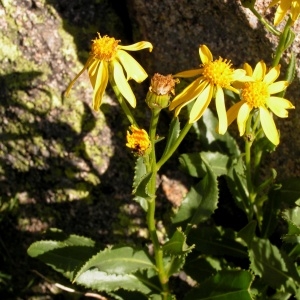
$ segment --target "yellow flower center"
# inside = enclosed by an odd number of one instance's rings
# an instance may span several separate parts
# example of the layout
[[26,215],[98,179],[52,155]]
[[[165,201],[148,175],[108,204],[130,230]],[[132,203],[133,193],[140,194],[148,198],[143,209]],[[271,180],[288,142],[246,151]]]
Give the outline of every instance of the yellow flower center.
[[202,74],[205,78],[208,81],[213,85],[218,85],[225,88],[229,86],[231,83],[233,75],[234,70],[231,67],[231,62],[223,59],[220,57],[219,59],[211,62],[205,63],[203,66],[203,72]]
[[144,129],[139,129],[133,125],[129,127],[132,133],[131,135],[127,130],[127,142],[126,146],[132,149],[137,155],[142,156],[144,155],[146,150],[150,147],[150,142],[149,137],[147,133]]
[[241,99],[247,102],[250,107],[253,108],[257,108],[263,106],[265,104],[267,97],[268,99],[270,95],[268,91],[268,87],[266,83],[262,82],[246,82],[243,86],[242,90],[241,91]]
[[107,36],[101,37],[99,33],[98,34],[98,38],[92,40],[91,54],[97,59],[102,60],[109,61],[113,59],[117,51],[117,47],[120,40],[116,40]]

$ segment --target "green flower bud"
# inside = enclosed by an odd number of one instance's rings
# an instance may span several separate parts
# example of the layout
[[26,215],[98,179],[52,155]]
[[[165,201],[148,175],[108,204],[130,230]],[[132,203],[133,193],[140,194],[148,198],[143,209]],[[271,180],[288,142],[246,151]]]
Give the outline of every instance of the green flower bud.
[[178,79],[174,79],[171,75],[164,76],[157,73],[152,77],[150,86],[146,98],[146,102],[150,108],[151,109],[161,109],[165,108],[169,106],[171,96],[175,94],[174,88],[176,83],[180,82],[179,81]]

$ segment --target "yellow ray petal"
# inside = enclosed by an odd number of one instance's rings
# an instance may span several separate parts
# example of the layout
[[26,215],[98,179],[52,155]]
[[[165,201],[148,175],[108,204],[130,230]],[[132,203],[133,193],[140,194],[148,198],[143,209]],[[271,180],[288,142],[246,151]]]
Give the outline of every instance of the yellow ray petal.
[[213,56],[211,52],[207,46],[205,45],[200,45],[199,50],[199,55],[201,60],[203,64],[213,61]]
[[104,92],[106,88],[108,81],[108,67],[107,62],[103,61],[102,60],[98,67],[97,73],[96,74],[96,78],[94,84],[94,89],[92,106],[95,111],[98,111],[101,105]]
[[75,82],[79,77],[89,66],[92,60],[92,59],[90,56],[82,69],[75,77],[70,83],[67,88],[65,92],[65,96],[67,97],[71,89]]
[[169,110],[172,110],[178,106],[185,102],[189,103],[192,99],[193,100],[200,94],[207,84],[207,82],[201,82],[201,80],[199,79],[197,79],[188,86],[179,94],[173,99],[169,107]]
[[95,86],[97,75],[98,69],[101,62],[100,60],[94,60],[91,64],[88,69],[89,78],[93,88],[95,88]]
[[286,99],[278,97],[269,97],[266,103],[270,109],[271,109],[274,114],[282,118],[288,117],[288,111],[285,109],[291,109],[295,108],[291,102]]
[[282,91],[286,89],[289,84],[288,81],[277,81],[279,82],[272,83],[272,84],[268,86],[268,91],[270,95],[275,94]]
[[281,0],[281,1],[276,11],[274,21],[274,25],[278,25],[283,19],[291,5],[292,0]]
[[127,77],[127,81],[128,80],[132,78],[137,82],[141,82],[145,80],[148,76],[147,74],[140,64],[130,55],[126,52],[122,50],[118,50],[117,53],[116,57],[120,62],[123,66],[126,72]]
[[219,123],[218,130],[219,134],[224,134],[227,130],[228,125],[227,124],[227,119],[226,110],[225,106],[224,93],[221,87],[219,86],[217,86],[215,102],[216,102],[216,108],[219,121]]
[[125,77],[122,66],[120,64],[117,60],[115,60],[111,63],[113,63],[113,73],[115,82],[121,93],[124,97],[129,103],[134,109],[136,105],[136,99]]
[[246,102],[242,100],[232,106],[232,108],[231,106],[227,112],[227,120],[228,126],[236,119],[241,106],[245,103],[246,103]]
[[300,5],[299,1],[293,1],[291,7],[291,17],[293,21],[296,21],[300,13]]
[[196,69],[184,71],[180,72],[175,74],[174,77],[180,77],[185,78],[194,77],[199,75],[202,74],[203,70],[203,69],[199,68],[201,69]]
[[261,106],[259,109],[260,111],[260,119],[263,130],[266,136],[274,145],[278,145],[279,143],[279,135],[274,121],[273,118],[270,113],[266,108]]
[[272,84],[279,76],[280,74],[280,65],[276,65],[278,66],[271,68],[267,74],[265,76],[263,80],[263,82],[264,82],[268,85]]
[[266,66],[264,62],[262,61],[261,61],[257,63],[253,72],[252,76],[256,81],[260,81],[263,80],[264,77],[266,72]]
[[122,49],[128,51],[136,51],[141,50],[147,48],[149,48],[150,53],[151,52],[153,48],[153,45],[149,42],[143,41],[130,45],[126,46],[120,45],[119,44],[118,49]]
[[244,135],[245,131],[246,123],[248,119],[251,109],[247,103],[246,102],[242,104],[239,110],[237,117],[237,121],[238,127],[240,134],[240,136]]
[[251,66],[247,63],[246,64],[245,62],[243,67],[246,72],[246,75],[251,76],[253,75],[253,71]]
[[232,81],[243,81],[243,82],[247,81],[251,81],[254,79],[250,78],[252,77],[246,76],[246,71],[242,69],[238,69],[234,70],[232,77]]
[[198,97],[195,102],[191,110],[190,114],[190,118],[189,123],[191,123],[195,122],[200,119],[206,109],[210,103],[210,102],[212,98],[214,86],[209,84]]

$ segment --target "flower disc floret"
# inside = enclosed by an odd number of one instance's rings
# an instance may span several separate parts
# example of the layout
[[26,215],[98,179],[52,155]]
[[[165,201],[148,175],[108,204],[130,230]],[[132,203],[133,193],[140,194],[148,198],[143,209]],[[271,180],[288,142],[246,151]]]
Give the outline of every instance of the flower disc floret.
[[101,37],[99,33],[98,34],[98,38],[92,40],[91,53],[95,59],[103,60],[108,61],[113,60],[117,52],[117,47],[120,40],[116,40],[107,36]]
[[242,100],[246,101],[251,108],[257,108],[265,105],[266,101],[270,96],[270,95],[268,91],[268,87],[266,83],[264,82],[245,82],[240,94]]
[[231,63],[225,59],[219,58],[220,59],[210,62],[209,62],[203,65],[203,77],[212,85],[217,85],[223,88],[230,86],[232,79],[234,70],[231,67]]

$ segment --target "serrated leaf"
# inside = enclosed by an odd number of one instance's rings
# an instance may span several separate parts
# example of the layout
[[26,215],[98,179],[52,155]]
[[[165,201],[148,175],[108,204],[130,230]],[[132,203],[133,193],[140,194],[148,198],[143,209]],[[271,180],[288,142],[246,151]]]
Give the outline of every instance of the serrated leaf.
[[294,208],[288,209],[283,212],[282,216],[286,221],[288,225],[288,232],[287,234],[283,236],[283,240],[288,243],[295,243],[300,244],[300,207],[296,207]]
[[225,270],[219,272],[215,275],[202,283],[200,287],[194,288],[184,297],[184,300],[196,300],[200,299],[221,300],[252,300],[250,292],[250,287],[253,277],[250,272],[241,270]]
[[193,246],[188,246],[186,243],[186,235],[182,232],[181,228],[177,228],[170,240],[166,242],[163,246],[163,251],[166,253],[177,256],[183,255],[188,253],[195,247]]
[[80,270],[76,275],[75,280],[83,273],[90,269],[95,268],[102,272],[109,274],[115,274],[119,275],[126,274],[130,274],[140,270],[152,268],[155,269],[155,266],[149,256],[142,250],[137,250],[137,251],[130,247],[119,247],[121,248],[106,249],[98,253],[89,260]]
[[249,249],[249,256],[251,263],[250,267],[253,272],[260,277],[273,288],[292,293],[294,294],[297,291],[300,279],[294,264],[288,257],[275,246],[271,244],[269,240],[265,239],[254,238]]
[[248,196],[249,194],[247,186],[244,163],[242,158],[240,156],[240,158],[232,160],[226,178],[227,184],[230,191],[235,201],[236,205],[248,215],[249,213],[249,208],[251,205],[249,201],[249,197]]
[[218,258],[212,257],[205,255],[199,255],[199,253],[197,253],[193,252],[187,256],[186,261],[184,266],[184,270],[186,273],[188,275],[199,283],[200,283],[212,276],[212,275],[218,273],[216,272],[222,270],[221,262]]
[[187,255],[175,256],[170,255],[165,257],[164,258],[164,267],[166,275],[166,276],[170,277],[174,274],[177,273],[181,272],[180,271],[183,267],[185,263],[185,260]]
[[204,177],[196,186],[192,187],[190,191],[186,197],[183,201],[176,215],[172,219],[172,223],[174,224],[182,222],[189,220],[190,224],[197,224],[206,220],[209,218],[217,207],[218,199],[218,188],[216,175],[214,173],[206,160],[202,156],[202,160],[205,165],[207,173]]
[[190,153],[184,154],[179,157],[180,164],[180,168],[191,176],[201,178],[206,175],[206,167],[202,160],[202,156],[207,161],[216,175],[219,176],[227,174],[228,168],[228,163],[229,159],[227,155],[222,154],[218,152],[203,152],[199,153]]
[[265,238],[271,236],[275,229],[278,224],[279,212],[280,214],[281,197],[280,186],[275,185],[270,191],[268,194],[268,199],[265,203],[263,207],[263,219],[262,223],[261,236]]
[[180,123],[178,118],[176,117],[174,118],[173,118],[170,124],[169,129],[168,135],[164,152],[161,158],[163,158],[165,154],[169,152],[170,148],[173,146],[177,139],[179,135],[180,131]]
[[96,268],[83,272],[75,281],[76,283],[84,286],[87,288],[93,289],[101,292],[104,291],[108,292],[113,291],[120,289],[131,291],[138,291],[146,295],[150,293],[151,289],[141,281],[140,281],[138,277],[133,274],[118,275],[108,274],[104,272],[100,271]]
[[94,255],[97,251],[92,241],[83,237],[72,235],[70,238],[63,242],[59,241],[39,241],[34,243],[29,247],[27,251],[30,256],[37,258],[53,268],[54,269],[62,274],[72,281],[76,273],[84,264],[88,259]]
[[253,220],[252,220],[243,228],[239,231],[238,236],[240,238],[246,243],[248,247],[251,247],[251,243],[255,236],[255,233],[257,225],[257,221]]
[[196,127],[198,124],[198,131],[200,132],[199,137],[201,144],[202,149],[205,151],[219,152],[231,156],[237,157],[241,155],[240,151],[235,139],[227,132],[223,135],[218,134],[216,130],[218,123],[218,119],[214,115],[208,107],[205,111],[202,117],[195,125]]
[[296,202],[300,200],[300,178],[290,178],[281,182],[282,187],[281,188],[280,193],[281,191],[281,198],[283,202],[287,204],[292,206],[295,205]]
[[147,192],[147,185],[149,181],[149,178],[151,178],[151,173],[147,173],[146,166],[144,162],[144,158],[143,157],[139,157],[136,161],[135,169],[135,173],[133,183],[133,190],[132,194],[134,195],[134,200],[140,204],[142,208],[146,211],[148,210],[148,204],[147,199],[149,196]]
[[234,257],[247,258],[248,254],[247,252],[247,248],[240,244],[237,240],[237,236],[236,232],[228,229],[215,228],[204,226],[202,226],[196,229],[192,229],[189,234],[189,242],[195,244],[195,248],[199,251],[204,254],[221,256],[226,255]]

